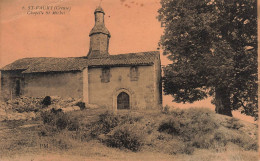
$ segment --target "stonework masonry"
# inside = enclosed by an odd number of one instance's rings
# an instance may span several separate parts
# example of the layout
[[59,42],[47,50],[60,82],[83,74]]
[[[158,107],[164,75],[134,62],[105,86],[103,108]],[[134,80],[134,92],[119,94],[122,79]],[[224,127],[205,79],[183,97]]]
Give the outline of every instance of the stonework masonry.
[[106,83],[102,83],[100,79],[102,70],[99,68],[89,68],[89,104],[98,104],[105,107],[110,108],[116,109],[116,105],[115,100],[120,91],[127,92],[130,96],[130,109],[152,109],[157,108],[160,103],[160,96],[159,91],[155,94],[157,86],[160,84],[158,83],[155,84],[156,80],[154,79],[156,78],[154,70],[154,66],[138,66],[139,77],[138,77],[137,81],[131,81],[130,76],[130,67],[114,67],[110,68],[111,77],[110,82]]
[[2,93],[5,94],[5,97],[14,98],[17,96],[17,86],[16,82],[19,81],[20,83],[20,96],[36,97],[51,96],[69,97],[78,98],[82,98],[83,88],[82,89],[83,83],[82,72],[65,72],[45,73],[23,74],[19,72],[3,72],[1,81],[2,87]]

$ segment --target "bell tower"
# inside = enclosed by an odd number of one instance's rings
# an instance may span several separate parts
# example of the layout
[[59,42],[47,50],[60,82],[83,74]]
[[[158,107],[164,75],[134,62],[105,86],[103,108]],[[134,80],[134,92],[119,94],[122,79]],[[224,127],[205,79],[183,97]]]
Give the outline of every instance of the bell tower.
[[90,43],[89,52],[87,56],[89,58],[100,58],[109,56],[108,50],[109,44],[109,40],[111,36],[109,31],[108,30],[105,26],[104,21],[104,17],[105,13],[101,7],[99,7],[101,6],[97,7],[94,13],[95,17],[95,24],[91,31],[89,35],[90,37]]

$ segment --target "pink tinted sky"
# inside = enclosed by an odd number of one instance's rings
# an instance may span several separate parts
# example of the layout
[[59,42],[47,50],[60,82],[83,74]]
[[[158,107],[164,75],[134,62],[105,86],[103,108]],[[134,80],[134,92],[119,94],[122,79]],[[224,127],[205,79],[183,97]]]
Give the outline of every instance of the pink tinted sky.
[[[0,68],[18,59],[26,57],[72,57],[83,56],[87,54],[89,49],[89,33],[94,25],[94,11],[101,1],[99,0],[15,0],[1,0],[0,3],[0,51]],[[133,52],[152,51],[157,50],[159,40],[163,32],[160,24],[156,18],[158,9],[160,8],[159,0],[102,0],[102,6],[105,12],[105,23],[111,35],[109,50],[110,54],[116,54]],[[70,6],[72,10],[64,15],[27,15],[27,6],[47,6]],[[169,96],[163,96],[164,105],[168,104],[176,107],[180,107],[184,108],[192,106],[197,107],[207,107],[213,109],[215,108],[210,102],[211,99],[195,102],[194,104],[179,104],[171,102],[172,98]],[[166,57],[161,55],[162,64],[164,65],[169,63]]]
[[[83,56],[87,54],[89,47],[89,33],[94,24],[94,11],[101,1],[99,0],[20,0],[1,0],[1,37],[1,66],[5,65],[17,59],[25,57],[39,57],[43,56],[48,57],[64,57]],[[158,8],[160,7],[159,0],[103,0],[102,6],[106,13],[105,18],[105,23],[111,34],[109,50],[111,54],[145,51],[157,50],[159,40],[163,30],[156,18]],[[35,5],[65,6],[71,6],[71,11],[64,15],[41,15],[35,16],[26,14],[27,10],[21,8]]]

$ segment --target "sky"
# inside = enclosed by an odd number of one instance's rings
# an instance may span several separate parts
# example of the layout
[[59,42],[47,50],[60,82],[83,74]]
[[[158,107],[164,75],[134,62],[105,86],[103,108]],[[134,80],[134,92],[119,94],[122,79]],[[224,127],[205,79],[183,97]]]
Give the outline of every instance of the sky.
[[[89,48],[89,33],[94,24],[94,9],[100,4],[100,0],[14,0],[0,0],[1,10],[1,33],[0,37],[1,43],[1,57],[0,62],[2,66],[24,57],[70,57],[87,55]],[[159,0],[103,0],[101,4],[105,12],[105,23],[111,34],[109,49],[110,54],[117,54],[133,52],[150,51],[157,50],[159,40],[163,30],[156,18],[158,8],[160,7]],[[28,10],[27,8],[31,6],[48,6],[54,6],[71,7],[71,10],[62,15],[37,15],[27,14]],[[163,62],[167,61],[165,57]]]

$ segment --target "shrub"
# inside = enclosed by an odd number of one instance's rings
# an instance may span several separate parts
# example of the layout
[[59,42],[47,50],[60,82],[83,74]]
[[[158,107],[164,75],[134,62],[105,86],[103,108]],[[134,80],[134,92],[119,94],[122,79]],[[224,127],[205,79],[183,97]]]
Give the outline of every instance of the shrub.
[[183,110],[179,111],[176,111],[172,112],[172,116],[171,116],[160,124],[158,130],[160,132],[165,132],[169,134],[176,135],[180,136],[184,141],[190,141],[194,139],[195,138],[202,137],[207,134],[213,132],[216,127],[217,129],[217,124],[215,123],[210,115],[211,111],[203,109],[189,109],[184,112]]
[[51,97],[50,96],[46,96],[42,101],[42,104],[46,106],[52,105],[51,104]]
[[176,136],[182,141],[183,145],[178,147],[174,147],[170,153],[174,154],[179,153],[192,154],[194,150],[194,148],[202,148],[207,149],[212,148],[212,146],[214,142],[214,135],[215,131],[218,127],[218,126],[214,121],[212,117],[212,112],[206,109],[196,109],[190,108],[192,109],[183,110],[177,109],[171,112],[169,116],[163,121],[159,124],[158,131],[162,132]]
[[212,146],[214,141],[213,136],[212,134],[206,134],[202,136],[195,135],[197,136],[190,142],[193,147],[206,149],[210,149]]
[[40,127],[39,129],[38,136],[43,136],[43,137],[47,136],[51,136],[55,135],[58,131],[59,130],[55,127],[57,126],[53,126],[45,124],[45,125]]
[[248,136],[237,134],[235,135],[234,135],[228,140],[231,142],[241,147],[246,150],[253,150],[257,151],[258,147],[257,142]]
[[167,105],[162,109],[162,113],[165,114],[169,114],[170,112],[170,107],[171,106]]
[[68,126],[68,130],[73,131],[77,131],[80,127],[79,120],[76,118],[72,118],[74,119],[70,118],[69,121]]
[[228,119],[227,122],[226,127],[229,128],[238,130],[239,129],[242,127],[244,127],[244,125],[240,123],[238,119],[234,118],[230,118],[232,119]]
[[85,103],[83,102],[78,102],[77,101],[76,106],[80,107],[81,110],[85,109],[86,107]]
[[101,134],[106,134],[108,133],[115,127],[119,124],[119,117],[114,114],[110,112],[106,112],[104,113],[99,115],[98,121],[95,122],[90,125],[86,125],[90,127],[90,134],[92,137],[96,137],[100,135]]
[[175,118],[171,118],[161,123],[158,129],[159,132],[165,132],[169,134],[176,135],[178,135],[179,134],[181,129],[180,130],[180,125],[179,121],[174,119]]
[[[257,142],[248,136],[244,134],[239,133],[239,131],[234,131],[239,129],[245,125],[240,123],[238,119],[232,118],[227,120],[227,122],[224,126],[230,129],[228,132],[227,129],[220,129],[218,125],[214,121],[213,117],[212,112],[206,109],[191,109],[193,108],[185,110],[175,110],[171,112],[167,119],[166,119],[159,124],[158,131],[162,132],[176,136],[182,140],[185,145],[187,143],[193,147],[207,149],[219,147],[224,147],[230,142],[239,146],[246,150],[257,150]],[[174,149],[176,153],[183,150]]]
[[95,122],[91,123],[91,125],[87,125],[87,129],[88,127],[90,130],[90,135],[93,137],[97,137],[102,134],[108,134],[114,128],[119,125],[125,124],[127,123],[132,124],[141,120],[141,117],[135,117],[128,114],[126,115],[117,115],[111,112],[108,112],[108,111],[104,113],[99,115],[98,120]]
[[44,124],[47,124],[56,127],[58,131],[60,131],[66,128],[69,130],[74,131],[79,129],[79,122],[76,117],[74,119],[69,116],[69,115],[59,111],[58,113],[57,110],[53,109],[50,111],[46,111],[41,113],[41,117],[43,121]]
[[189,154],[189,155],[193,153],[195,149],[193,146],[188,143],[181,143],[183,144],[178,144],[178,146],[176,146],[172,147],[170,154],[174,154],[174,155],[179,153],[182,154]]
[[124,124],[118,127],[117,127],[106,136],[108,136],[106,140],[105,141],[107,145],[113,147],[121,148],[123,147],[136,152],[140,150],[142,145],[144,144],[144,140],[145,136],[144,127],[140,125],[132,124]]
[[217,142],[217,144],[223,146],[227,145],[229,139],[228,138],[223,132],[217,132],[215,133],[213,138],[214,142]]
[[68,141],[70,140],[65,139],[61,137],[62,138],[54,138],[51,140],[51,144],[55,147],[61,150],[67,150],[71,148],[72,146],[70,142]]

